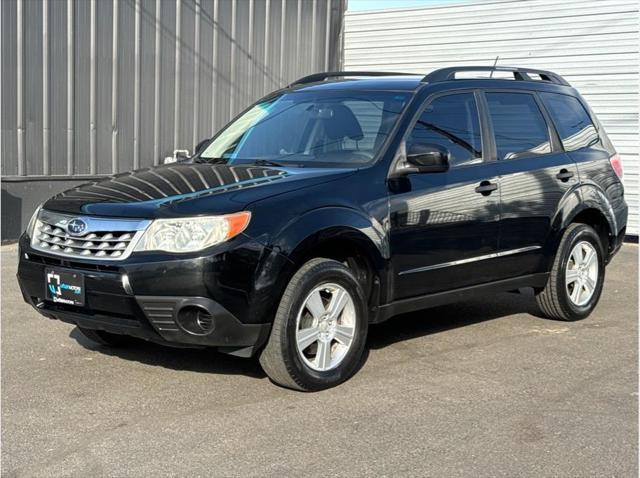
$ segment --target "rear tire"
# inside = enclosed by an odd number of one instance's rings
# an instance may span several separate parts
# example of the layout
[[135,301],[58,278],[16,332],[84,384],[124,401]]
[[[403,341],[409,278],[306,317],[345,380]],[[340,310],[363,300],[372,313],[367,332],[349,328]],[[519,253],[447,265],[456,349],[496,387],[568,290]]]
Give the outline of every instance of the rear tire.
[[125,347],[134,343],[136,339],[127,335],[114,334],[104,331],[84,328],[77,326],[78,330],[87,338],[101,345],[113,347]]
[[335,260],[316,258],[305,263],[295,274],[287,286],[279,305],[274,321],[270,337],[260,357],[261,366],[272,381],[287,388],[304,391],[316,391],[332,387],[350,378],[356,371],[361,361],[366,339],[368,326],[366,301],[361,285],[348,267]]
[[599,237],[593,228],[584,224],[571,224],[565,232],[560,243],[547,284],[540,294],[536,296],[537,303],[542,313],[545,317],[558,320],[571,321],[584,319],[591,313],[598,303],[602,291],[605,273],[605,269],[603,248]]

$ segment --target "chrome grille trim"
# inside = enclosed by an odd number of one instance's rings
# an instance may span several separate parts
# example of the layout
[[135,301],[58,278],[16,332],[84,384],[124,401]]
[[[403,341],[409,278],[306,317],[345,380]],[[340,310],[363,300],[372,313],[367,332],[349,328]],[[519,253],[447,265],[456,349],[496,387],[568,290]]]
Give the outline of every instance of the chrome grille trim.
[[[87,260],[114,261],[124,260],[131,254],[144,232],[152,220],[98,218],[89,216],[77,216],[49,211],[41,210],[35,225],[31,240],[31,246],[36,250],[57,256]],[[77,235],[69,232],[67,226],[72,219],[80,219],[86,224],[86,228],[82,233]]]

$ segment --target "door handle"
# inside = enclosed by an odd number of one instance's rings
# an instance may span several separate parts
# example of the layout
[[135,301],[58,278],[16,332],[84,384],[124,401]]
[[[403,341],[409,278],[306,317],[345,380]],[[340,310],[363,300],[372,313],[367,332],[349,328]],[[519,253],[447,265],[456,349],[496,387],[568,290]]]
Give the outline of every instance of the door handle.
[[482,194],[483,196],[487,196],[491,194],[493,191],[498,189],[498,185],[496,183],[492,183],[489,181],[482,181],[479,186],[475,188],[475,192]]
[[563,168],[560,171],[556,176],[557,179],[563,182],[567,182],[568,180],[574,176],[574,173],[569,171],[568,170]]

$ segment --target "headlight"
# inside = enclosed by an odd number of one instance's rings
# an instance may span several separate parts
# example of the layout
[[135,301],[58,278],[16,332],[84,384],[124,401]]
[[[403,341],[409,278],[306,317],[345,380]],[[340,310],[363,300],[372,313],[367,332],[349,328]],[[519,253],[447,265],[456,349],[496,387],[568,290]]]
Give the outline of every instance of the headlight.
[[27,226],[26,231],[26,232],[30,238],[33,238],[33,235],[36,223],[37,222],[39,213],[42,207],[42,203],[36,209],[31,218]]
[[159,250],[178,253],[192,252],[204,249],[228,240],[244,231],[248,224],[251,216],[250,212],[246,211],[238,213],[220,216],[215,216],[171,219],[157,219],[152,222],[136,246],[136,251],[144,251]]

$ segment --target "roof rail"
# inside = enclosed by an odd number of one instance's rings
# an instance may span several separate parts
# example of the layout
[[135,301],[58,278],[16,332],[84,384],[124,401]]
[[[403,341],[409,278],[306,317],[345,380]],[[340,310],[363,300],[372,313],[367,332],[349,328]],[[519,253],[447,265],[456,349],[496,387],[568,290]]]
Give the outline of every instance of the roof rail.
[[568,82],[561,76],[550,71],[526,68],[499,66],[460,66],[458,67],[452,67],[442,68],[434,71],[425,76],[421,81],[426,83],[430,83],[451,80],[455,80],[455,74],[459,72],[477,72],[482,71],[497,72],[512,72],[515,80],[528,81],[539,81],[529,75],[534,74],[539,76],[541,80],[565,86],[570,86]]
[[324,72],[312,74],[301,78],[288,85],[288,87],[304,84],[324,81],[330,78],[336,77],[351,76],[373,77],[388,76],[396,76],[417,75],[413,73],[385,72],[373,71],[333,71],[329,72]]

